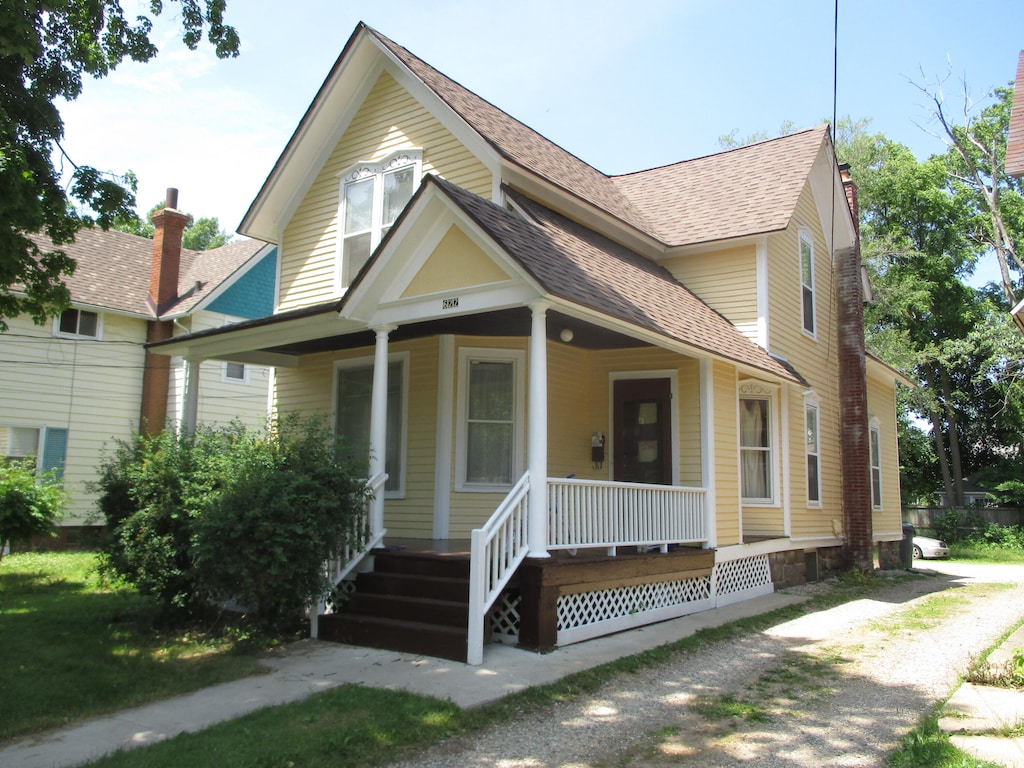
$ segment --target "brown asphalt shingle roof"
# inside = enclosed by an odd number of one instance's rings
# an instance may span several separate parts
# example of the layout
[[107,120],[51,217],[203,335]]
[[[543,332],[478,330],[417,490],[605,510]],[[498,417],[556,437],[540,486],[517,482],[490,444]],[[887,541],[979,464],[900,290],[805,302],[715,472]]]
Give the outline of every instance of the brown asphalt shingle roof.
[[776,231],[786,227],[828,128],[822,126],[768,142],[680,163],[617,177],[605,175],[440,72],[376,30],[366,26],[366,30],[503,157],[671,247]]
[[613,181],[647,219],[657,222],[663,241],[673,245],[687,245],[784,230],[789,223],[814,162],[827,138],[829,128],[821,126],[806,131],[717,154],[636,173],[614,177]]
[[[154,318],[153,309],[148,300],[153,241],[147,238],[112,230],[85,228],[76,233],[74,242],[59,247],[78,264],[73,275],[64,279],[74,303]],[[255,240],[246,239],[201,253],[183,248],[178,292],[185,297],[173,308],[174,312],[189,311],[255,254],[264,244]],[[54,250],[53,243],[43,236],[32,236],[34,240],[43,251]],[[190,295],[186,295],[198,281],[202,282],[204,288]]]
[[1024,51],[1020,51],[1018,61],[1018,65],[1014,87],[1014,92],[1008,137],[1005,164],[1007,173],[1012,176],[1024,176]]
[[550,294],[579,305],[594,308],[610,316],[700,350],[788,379],[800,381],[792,371],[744,336],[730,323],[674,278],[666,269],[533,201],[506,189],[510,197],[530,216],[529,220],[434,176],[429,176],[426,183],[433,182],[477,223]]

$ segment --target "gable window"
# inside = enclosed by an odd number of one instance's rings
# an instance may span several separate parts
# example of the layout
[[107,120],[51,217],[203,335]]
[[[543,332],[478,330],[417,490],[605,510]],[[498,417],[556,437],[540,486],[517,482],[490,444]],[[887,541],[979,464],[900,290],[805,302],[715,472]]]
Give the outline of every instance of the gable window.
[[57,322],[55,332],[59,335],[89,338],[99,338],[99,315],[95,312],[70,308],[63,312]]
[[[336,369],[335,424],[336,433],[343,436],[354,460],[364,467],[368,466],[370,441],[370,419],[372,395],[373,361],[360,360],[338,364]],[[385,467],[388,477],[384,491],[388,497],[400,497],[404,491],[404,471],[406,406],[405,355],[391,356],[388,368]]]
[[807,473],[807,500],[809,505],[816,506],[821,503],[820,468],[819,406],[816,402],[808,401],[805,406],[806,455]]
[[880,510],[882,506],[881,487],[881,460],[880,425],[877,418],[872,418],[869,425],[869,446],[872,508]]
[[524,406],[524,354],[519,350],[473,350],[463,349],[460,354],[461,381],[459,403],[459,433],[457,454],[459,485],[464,490],[502,490],[511,487],[522,473],[523,420]]
[[799,230],[799,247],[801,279],[803,330],[814,336],[815,330],[815,290],[814,267],[814,249],[812,237],[807,230]]
[[403,151],[377,163],[360,163],[342,177],[340,193],[341,205],[342,240],[340,274],[341,287],[348,287],[411,198],[420,180],[421,156],[419,151]]
[[769,504],[774,503],[775,450],[773,436],[773,390],[757,383],[745,383],[740,387],[739,410],[741,491],[744,503]]

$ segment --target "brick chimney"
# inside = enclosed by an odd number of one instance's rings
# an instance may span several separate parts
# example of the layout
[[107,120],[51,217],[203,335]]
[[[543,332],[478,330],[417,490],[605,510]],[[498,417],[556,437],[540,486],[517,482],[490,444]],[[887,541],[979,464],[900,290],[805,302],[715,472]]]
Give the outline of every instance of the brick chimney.
[[839,386],[841,428],[840,433],[844,531],[845,536],[844,553],[849,566],[866,572],[874,567],[868,409],[864,334],[863,287],[860,249],[858,208],[856,188],[849,173],[849,166],[841,165],[840,172],[855,227],[854,246],[836,251],[834,261],[838,309],[837,315]]
[[[154,228],[149,289],[149,302],[157,319],[177,300],[183,231],[188,221],[188,215],[177,209],[177,189],[168,188],[164,208],[153,213],[151,218]],[[170,356],[154,354],[147,350],[145,354],[142,399],[140,415],[140,428],[143,433],[151,435],[161,432],[166,426],[167,406],[170,383]],[[147,343],[163,340],[173,337],[173,322],[156,319],[148,322]]]

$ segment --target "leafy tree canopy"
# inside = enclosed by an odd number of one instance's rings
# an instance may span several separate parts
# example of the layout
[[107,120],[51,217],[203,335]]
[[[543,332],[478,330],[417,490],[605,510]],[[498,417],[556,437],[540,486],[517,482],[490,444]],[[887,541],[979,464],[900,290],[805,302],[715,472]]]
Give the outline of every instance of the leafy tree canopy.
[[[139,62],[149,61],[159,52],[150,38],[154,19],[165,10],[164,0],[149,0],[149,14],[128,19],[117,0],[6,0],[0,4],[0,332],[8,327],[4,320],[26,312],[39,324],[65,307],[70,297],[61,277],[72,274],[75,263],[60,250],[42,251],[28,235],[42,232],[57,246],[73,241],[75,232],[84,226],[109,227],[117,216],[131,216],[135,203],[136,182],[131,172],[118,177],[85,165],[77,165],[62,152],[64,126],[55,100],[74,100],[81,94],[85,77],[103,78],[127,58]],[[171,0],[179,12],[183,42],[193,51],[205,36],[220,58],[238,56],[239,37],[235,29],[223,23],[226,0]],[[66,190],[53,159],[56,151],[74,169]]]
[[[183,232],[182,241],[183,247],[191,250],[202,251],[217,248],[229,242],[231,238],[230,234],[220,229],[218,217],[204,217],[197,219],[188,213],[188,222]],[[162,200],[151,208],[148,216],[144,219],[134,215],[128,216],[116,216],[111,225],[112,229],[152,239],[155,231],[151,219],[153,213],[163,208],[165,204]]]

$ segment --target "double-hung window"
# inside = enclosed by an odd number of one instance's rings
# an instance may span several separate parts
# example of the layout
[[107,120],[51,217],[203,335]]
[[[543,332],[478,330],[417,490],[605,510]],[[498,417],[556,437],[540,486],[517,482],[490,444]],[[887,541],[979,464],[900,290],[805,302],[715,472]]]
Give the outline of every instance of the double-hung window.
[[54,335],[82,338],[100,338],[100,315],[96,312],[69,308],[62,313],[60,317],[55,320]]
[[503,490],[513,485],[522,473],[525,356],[520,350],[475,350],[465,349],[460,352],[459,432],[457,454],[459,487],[464,490]]
[[751,382],[741,384],[739,402],[740,460],[741,490],[744,503],[770,504],[775,502],[775,456],[773,416],[774,391],[766,386]]
[[880,424],[876,418],[872,418],[869,424],[869,445],[872,505],[873,509],[881,509],[882,505],[881,488],[881,457]]
[[411,198],[420,180],[421,166],[421,152],[408,150],[390,156],[383,161],[359,163],[342,177],[340,193],[340,217],[342,232],[340,282],[342,289],[349,286]]
[[819,407],[817,402],[807,401],[805,407],[806,455],[807,487],[807,500],[809,505],[818,506],[821,502],[820,464],[820,440]]
[[815,287],[814,264],[814,248],[812,236],[809,231],[801,229],[799,233],[799,246],[801,285],[802,320],[804,331],[811,335],[815,335]]
[[222,376],[222,380],[226,382],[239,383],[247,383],[248,379],[248,370],[245,364],[236,362],[227,361],[223,363]]
[[[370,445],[370,421],[372,397],[373,362],[364,360],[339,363],[336,368],[335,425],[336,432],[343,437],[353,459],[364,468],[368,466]],[[406,404],[405,394],[407,390],[405,378],[407,354],[392,355],[388,367],[387,410],[384,464],[388,477],[384,491],[388,497],[400,497],[404,491],[404,471]]]

